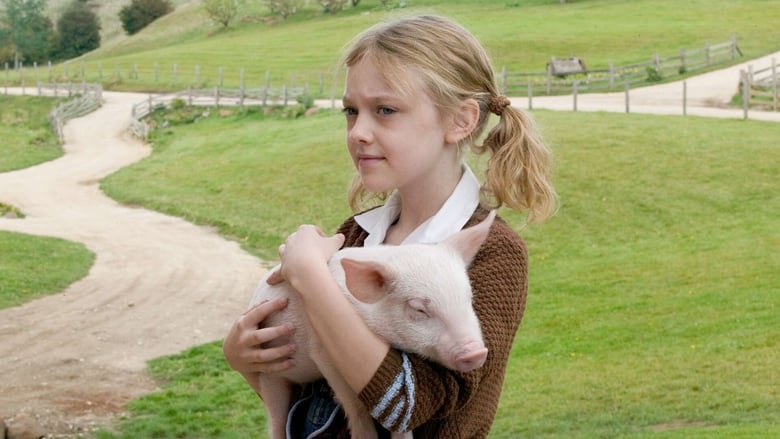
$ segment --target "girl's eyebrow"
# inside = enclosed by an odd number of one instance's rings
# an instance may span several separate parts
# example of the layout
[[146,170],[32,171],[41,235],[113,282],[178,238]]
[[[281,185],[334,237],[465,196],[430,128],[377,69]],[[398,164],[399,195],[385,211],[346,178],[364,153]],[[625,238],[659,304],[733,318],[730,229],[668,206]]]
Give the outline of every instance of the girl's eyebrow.
[[[374,95],[370,95],[366,97],[362,100],[369,102],[374,103],[380,103],[393,102],[397,101],[402,98],[400,96],[388,93],[381,93]],[[352,99],[346,93],[342,98],[342,103],[352,103]]]

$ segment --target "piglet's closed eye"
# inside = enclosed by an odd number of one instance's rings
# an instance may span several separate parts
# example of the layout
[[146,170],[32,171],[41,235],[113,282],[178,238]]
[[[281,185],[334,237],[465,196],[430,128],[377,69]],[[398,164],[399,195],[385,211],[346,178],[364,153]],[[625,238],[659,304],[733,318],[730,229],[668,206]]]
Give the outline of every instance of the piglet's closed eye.
[[379,262],[369,261],[360,261],[343,257],[341,264],[345,272],[345,281],[348,290],[355,298],[364,303],[374,303],[378,301],[387,294],[387,285],[390,275],[386,267]]

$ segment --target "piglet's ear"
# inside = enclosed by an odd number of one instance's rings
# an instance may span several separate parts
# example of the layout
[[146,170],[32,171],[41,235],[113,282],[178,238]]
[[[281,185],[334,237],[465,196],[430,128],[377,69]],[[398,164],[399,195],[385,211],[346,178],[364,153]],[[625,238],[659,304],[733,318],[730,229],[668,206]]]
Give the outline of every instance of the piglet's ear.
[[462,230],[444,241],[444,244],[448,245],[456,250],[460,254],[467,265],[471,263],[488,234],[490,227],[494,220],[496,214],[495,210],[491,210],[487,217],[480,223],[474,226]]
[[380,263],[372,261],[361,261],[347,258],[341,259],[341,264],[345,272],[345,277],[347,289],[355,298],[364,303],[373,303],[378,301],[386,294],[388,281],[390,276],[385,267]]

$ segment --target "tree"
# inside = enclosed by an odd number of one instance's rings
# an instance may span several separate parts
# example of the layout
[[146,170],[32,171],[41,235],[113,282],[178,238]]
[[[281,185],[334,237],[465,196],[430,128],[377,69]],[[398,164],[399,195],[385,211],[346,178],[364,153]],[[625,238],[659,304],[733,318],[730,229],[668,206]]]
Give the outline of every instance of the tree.
[[173,10],[173,5],[167,0],[132,0],[130,4],[122,8],[119,13],[119,17],[123,28],[129,36],[136,33],[161,16],[165,15]]
[[300,0],[265,0],[266,5],[272,13],[278,13],[285,20],[289,15],[293,15],[298,11]]
[[237,17],[243,6],[243,0],[204,0],[203,3],[204,8],[208,16],[216,23],[220,24],[224,27],[228,27],[230,23]]
[[319,2],[323,9],[323,13],[330,13],[334,14],[340,11],[343,7],[347,0],[320,0]]
[[57,21],[57,26],[58,38],[56,48],[56,54],[58,58],[65,59],[73,58],[97,48],[100,46],[100,26],[98,17],[94,12],[87,4],[85,0],[73,0]]
[[15,63],[24,62],[42,61],[48,59],[50,54],[54,37],[52,21],[44,15],[46,0],[2,0],[3,11],[0,20],[0,43],[4,38],[7,50],[13,53]]

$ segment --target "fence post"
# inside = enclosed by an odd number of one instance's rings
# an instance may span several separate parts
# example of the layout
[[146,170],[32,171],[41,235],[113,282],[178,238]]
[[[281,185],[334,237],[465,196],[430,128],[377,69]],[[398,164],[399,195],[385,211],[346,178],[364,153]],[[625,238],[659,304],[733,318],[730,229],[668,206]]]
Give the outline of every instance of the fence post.
[[614,77],[615,79],[614,71],[615,73],[614,66],[614,62],[610,60],[609,67],[609,89],[613,89],[614,87]]
[[736,57],[737,47],[737,44],[736,35],[732,35],[731,38],[731,47],[730,45],[731,58],[733,61]]
[[218,85],[219,87],[223,87],[223,68],[224,67],[220,66],[218,68]]
[[711,55],[710,44],[708,43],[706,43],[705,48],[705,54],[706,66],[709,66],[711,62]]
[[35,81],[38,82],[37,62],[36,60],[33,64],[33,68],[34,76]]
[[287,106],[288,102],[288,92],[286,84],[285,86],[284,84],[282,88],[283,96],[283,105],[286,106]]
[[546,89],[547,95],[551,95],[552,75],[552,63],[550,63],[547,68],[546,75]]
[[215,86],[214,90],[215,98],[215,103],[216,107],[219,107],[219,86]]
[[773,105],[773,111],[778,111],[778,78],[777,65],[773,57],[771,61],[772,63],[772,83]]
[[625,81],[624,85],[625,91],[625,110],[627,114],[630,112],[630,108],[629,89],[629,85],[628,81]]
[[660,75],[660,58],[658,53],[656,52],[653,57],[653,64],[656,72],[659,72]]
[[578,105],[578,81],[574,80],[572,85],[573,101],[573,111],[577,113]]
[[680,54],[680,69],[678,73],[683,74],[687,72],[686,59],[686,49],[682,47]]
[[240,97],[239,106],[243,106],[244,101],[245,89],[245,69],[241,67],[240,72]]
[[529,79],[528,82],[528,109],[531,110],[533,109],[533,84],[531,79]]
[[743,111],[743,120],[748,118],[749,94],[749,89],[748,76],[746,71],[742,70],[741,69],[740,73],[742,81],[742,89]]
[[36,78],[36,87],[37,85],[38,96],[42,96],[42,90],[40,80],[39,82]]
[[687,116],[687,81],[683,81],[683,95],[682,99],[683,107],[683,116]]

